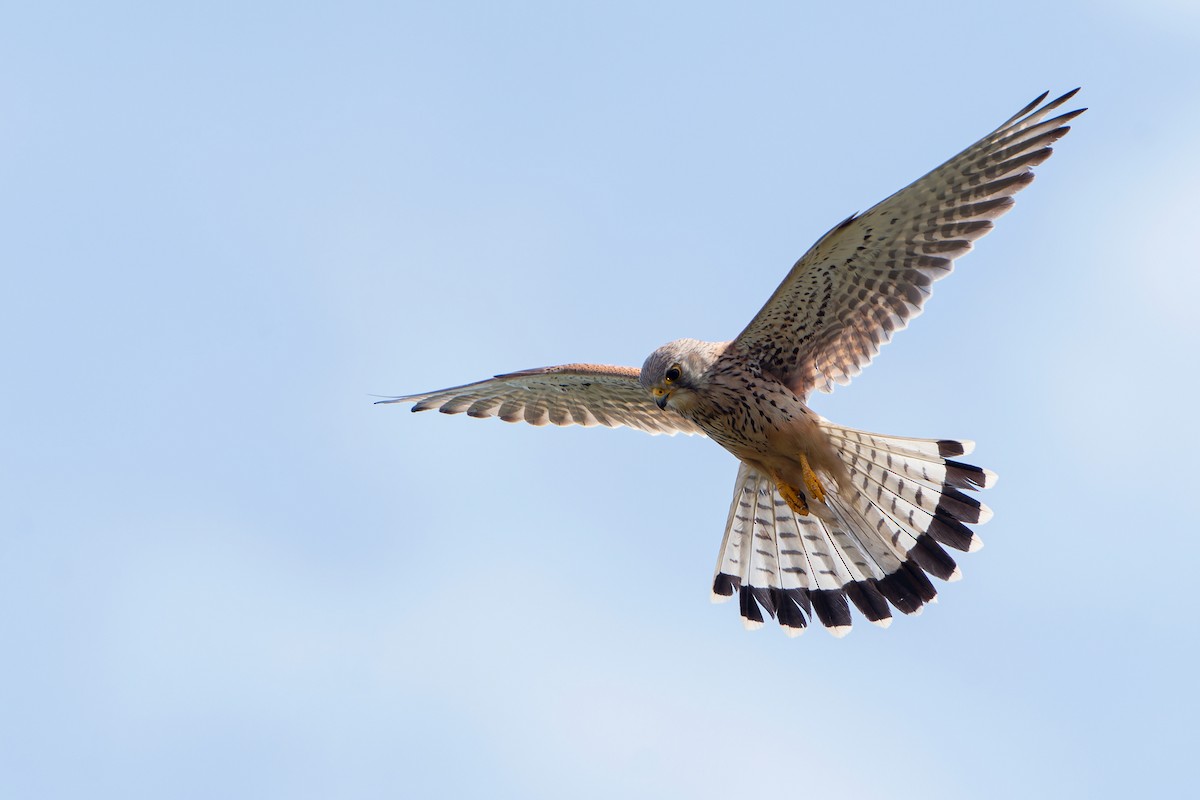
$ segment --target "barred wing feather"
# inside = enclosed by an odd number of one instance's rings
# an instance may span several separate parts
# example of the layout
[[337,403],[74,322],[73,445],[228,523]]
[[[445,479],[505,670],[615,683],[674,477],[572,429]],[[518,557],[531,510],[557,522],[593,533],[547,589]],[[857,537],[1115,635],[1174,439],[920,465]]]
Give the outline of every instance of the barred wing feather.
[[584,364],[569,364],[503,374],[487,380],[432,392],[386,399],[380,403],[414,403],[413,412],[435,409],[448,414],[462,413],[479,418],[498,417],[507,422],[526,422],[533,425],[625,426],[654,434],[704,434],[696,425],[675,412],[659,408],[638,381],[639,370],[631,367]]
[[1075,95],[1076,90],[1041,106],[1045,93],[1002,126],[949,161],[862,214],[850,217],[821,238],[794,266],[777,290],[737,339],[730,351],[753,357],[802,397],[814,390],[831,391],[834,384],[845,384],[871,361],[881,346],[921,311],[935,281],[951,273],[954,260],[972,249],[972,243],[992,229],[992,221],[1012,208],[1014,195],[1033,180],[1032,168],[1051,156],[1051,144],[1069,131],[1067,123],[1086,109],[1045,118]]

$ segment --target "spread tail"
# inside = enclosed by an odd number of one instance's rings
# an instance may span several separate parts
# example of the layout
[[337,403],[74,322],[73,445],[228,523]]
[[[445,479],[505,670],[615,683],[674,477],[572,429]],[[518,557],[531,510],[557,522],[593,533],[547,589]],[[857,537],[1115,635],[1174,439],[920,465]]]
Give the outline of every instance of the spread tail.
[[788,635],[800,635],[814,616],[837,637],[847,634],[851,626],[851,602],[870,621],[885,627],[891,623],[893,607],[906,614],[917,613],[937,595],[929,576],[954,581],[962,575],[944,547],[973,552],[983,543],[968,525],[983,524],[993,513],[967,492],[995,485],[996,473],[952,459],[971,452],[972,441],[916,439],[869,433],[822,421],[821,426],[845,464],[850,477],[849,485],[830,490],[825,504],[831,513],[799,515],[790,508],[771,479],[743,462],[740,466],[713,586],[713,600],[723,601],[738,593],[743,621],[748,628],[760,628],[766,615],[777,618]]

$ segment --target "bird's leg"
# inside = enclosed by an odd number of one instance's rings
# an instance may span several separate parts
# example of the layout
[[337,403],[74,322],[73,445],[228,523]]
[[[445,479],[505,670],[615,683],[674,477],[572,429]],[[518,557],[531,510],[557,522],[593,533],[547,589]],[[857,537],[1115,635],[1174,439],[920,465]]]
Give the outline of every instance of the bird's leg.
[[805,454],[801,453],[800,458],[802,476],[805,488],[803,491],[793,486],[775,472],[770,473],[780,494],[794,512],[801,516],[806,516],[811,512],[805,497],[813,497],[820,502],[824,502],[826,498],[826,492],[819,478]]
[[795,488],[777,476],[772,476],[780,494],[794,512],[801,516],[807,516],[810,512],[806,501],[803,495]]
[[821,502],[825,501],[826,494],[824,488],[815,472],[812,468],[805,454],[801,453],[800,457],[804,482],[810,495],[814,497]]

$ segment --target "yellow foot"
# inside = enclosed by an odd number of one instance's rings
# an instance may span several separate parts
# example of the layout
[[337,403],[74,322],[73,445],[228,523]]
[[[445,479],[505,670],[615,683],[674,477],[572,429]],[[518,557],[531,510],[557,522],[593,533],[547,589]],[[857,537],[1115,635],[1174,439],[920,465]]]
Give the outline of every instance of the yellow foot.
[[821,502],[825,501],[826,495],[825,491],[818,477],[812,468],[806,456],[801,453],[801,463],[804,481],[810,495],[814,497]]
[[809,513],[809,508],[803,496],[794,488],[785,482],[777,480],[776,483],[779,493],[785,500],[793,511],[800,516],[807,516]]

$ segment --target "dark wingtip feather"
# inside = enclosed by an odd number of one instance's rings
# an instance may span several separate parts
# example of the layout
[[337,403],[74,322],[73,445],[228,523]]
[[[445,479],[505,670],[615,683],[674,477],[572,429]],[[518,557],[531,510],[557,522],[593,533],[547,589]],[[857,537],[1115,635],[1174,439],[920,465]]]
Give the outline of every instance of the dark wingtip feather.
[[1007,120],[1000,128],[1004,128],[1024,117],[1038,107],[1045,99],[1049,94],[1048,90],[1042,93]]
[[1060,104],[1065,102],[1073,97],[1083,88],[1079,86],[1067,92],[1055,101],[1056,104]]
[[1079,116],[1088,110],[1086,107],[1064,113],[1050,120],[1048,124],[1058,123],[1062,126],[1061,130],[1066,131],[1070,130],[1070,127],[1064,124]]

